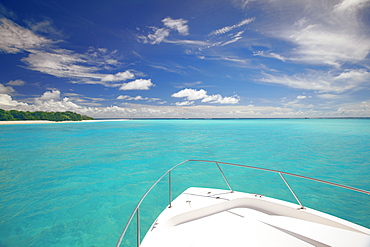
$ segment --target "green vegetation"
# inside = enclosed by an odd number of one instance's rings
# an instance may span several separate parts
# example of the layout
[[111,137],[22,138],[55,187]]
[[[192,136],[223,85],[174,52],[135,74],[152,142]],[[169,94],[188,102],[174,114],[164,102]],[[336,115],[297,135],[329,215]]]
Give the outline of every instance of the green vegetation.
[[0,121],[9,121],[30,120],[39,120],[60,121],[74,121],[89,120],[93,120],[93,118],[86,116],[81,115],[73,112],[68,111],[64,112],[47,112],[39,111],[33,112],[25,111],[27,112],[13,110],[7,111],[0,109]]

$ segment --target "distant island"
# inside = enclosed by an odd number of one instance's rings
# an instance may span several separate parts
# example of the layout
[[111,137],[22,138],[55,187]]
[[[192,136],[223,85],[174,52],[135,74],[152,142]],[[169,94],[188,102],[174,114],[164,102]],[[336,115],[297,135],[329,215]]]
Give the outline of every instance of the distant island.
[[50,112],[38,111],[34,112],[24,111],[11,110],[7,111],[2,109],[0,109],[0,121],[15,121],[36,120],[61,121],[75,121],[90,120],[94,120],[94,118],[93,118],[68,111],[64,112]]

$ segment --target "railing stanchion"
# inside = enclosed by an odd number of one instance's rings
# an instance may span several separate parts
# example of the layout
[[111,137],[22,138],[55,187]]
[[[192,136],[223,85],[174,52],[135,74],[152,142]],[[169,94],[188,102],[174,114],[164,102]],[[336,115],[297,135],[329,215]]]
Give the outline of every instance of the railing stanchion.
[[217,162],[215,162],[223,177],[229,188],[232,194],[234,192],[228,181],[221,168]]
[[234,166],[247,168],[276,173],[280,173],[279,174],[303,210],[304,207],[288,183],[284,177],[283,174],[313,181],[326,184],[351,190],[370,195],[370,191],[368,191],[348,186],[326,181],[309,177],[299,175],[291,173],[269,169],[257,167],[236,164],[216,161],[202,160],[188,159],[178,164],[171,168],[158,179],[146,192],[141,198],[135,208],[132,212],[123,230],[117,242],[116,247],[120,247],[122,241],[129,227],[131,222],[134,218],[136,212],[137,216],[137,246],[140,247],[140,215],[139,208],[141,204],[151,190],[169,173],[169,207],[171,207],[172,201],[172,186],[171,171],[181,165],[190,161],[193,162],[199,162],[216,163],[216,164],[229,188],[231,192],[234,192],[229,183],[219,164],[229,165]]
[[173,207],[172,206],[172,183],[171,174],[171,170],[169,173],[169,208]]
[[294,192],[290,186],[287,181],[281,173],[279,171],[279,175],[280,175],[284,182],[287,186],[297,201],[299,203],[301,207],[301,209],[304,209],[304,207],[300,201],[297,196]]
[[141,246],[140,245],[140,212],[138,207],[136,212],[137,214],[137,247]]

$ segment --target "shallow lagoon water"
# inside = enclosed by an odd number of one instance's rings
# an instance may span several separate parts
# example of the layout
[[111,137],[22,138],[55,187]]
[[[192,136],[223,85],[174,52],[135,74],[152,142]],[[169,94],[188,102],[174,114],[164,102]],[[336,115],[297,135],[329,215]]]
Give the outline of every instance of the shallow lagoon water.
[[[0,126],[0,246],[114,246],[127,220],[140,198],[155,180],[171,167],[187,159],[201,159],[221,161],[281,170],[370,190],[370,119],[242,119],[238,120],[140,120],[81,123],[13,125]],[[304,205],[327,212],[370,228],[370,201],[367,195],[293,178],[287,178]],[[238,168],[222,166],[234,190],[257,193],[295,202],[278,175]],[[174,197],[189,186],[198,186],[227,188],[215,165],[190,163],[172,173]],[[168,203],[167,182],[163,181],[148,197],[142,208],[142,232],[146,231],[155,217]],[[131,229],[124,243],[134,246],[135,240]]]

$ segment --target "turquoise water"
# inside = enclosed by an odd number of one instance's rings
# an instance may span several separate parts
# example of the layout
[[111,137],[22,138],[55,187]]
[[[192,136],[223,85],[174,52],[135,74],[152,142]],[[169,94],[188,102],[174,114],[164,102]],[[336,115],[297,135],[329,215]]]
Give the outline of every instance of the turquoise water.
[[[114,246],[129,216],[140,198],[155,180],[171,167],[187,159],[207,159],[255,166],[286,171],[370,190],[370,119],[252,119],[248,120],[141,120],[83,123],[12,125],[0,125],[0,246]],[[355,222],[370,228],[370,197],[359,193],[287,177],[303,204]],[[234,190],[258,193],[295,202],[278,175],[238,168],[222,166]],[[201,186],[227,188],[215,165],[202,163],[192,163],[178,168],[172,175],[174,196],[189,186]],[[167,184],[164,180],[149,196],[143,206],[141,228],[144,233],[150,223],[166,204],[168,199]],[[131,228],[124,243],[135,246]]]

